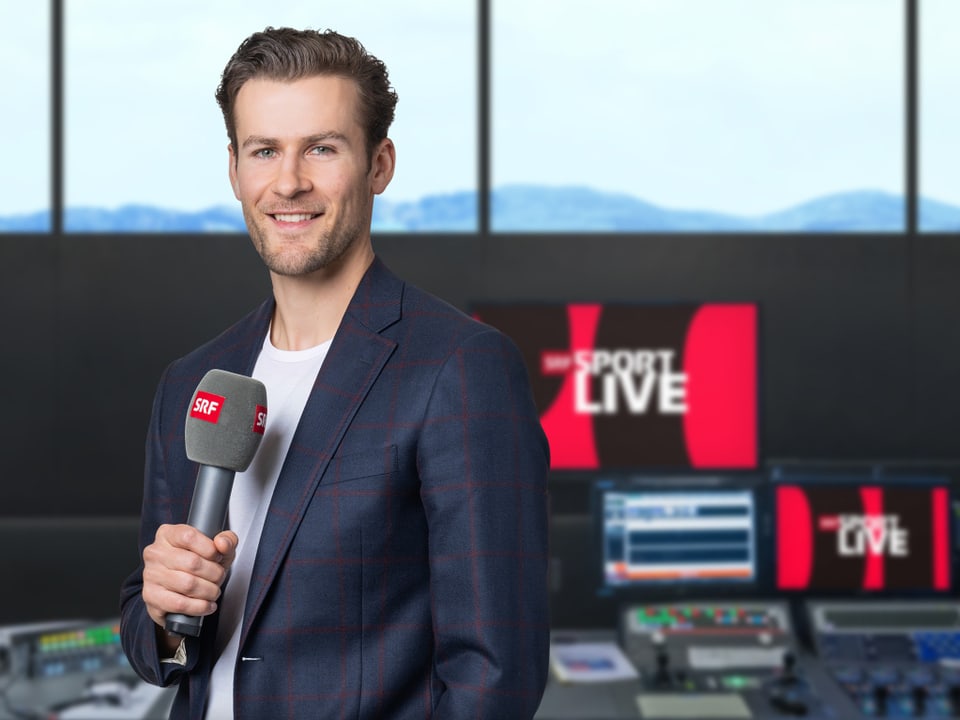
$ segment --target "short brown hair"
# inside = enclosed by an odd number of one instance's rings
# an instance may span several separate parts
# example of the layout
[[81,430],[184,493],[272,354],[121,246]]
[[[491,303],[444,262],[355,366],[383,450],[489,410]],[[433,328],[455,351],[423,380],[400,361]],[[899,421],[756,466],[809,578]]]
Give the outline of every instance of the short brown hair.
[[235,118],[233,113],[236,97],[243,84],[254,78],[288,81],[319,75],[332,75],[354,80],[358,89],[360,117],[359,121],[365,130],[368,159],[372,159],[373,149],[385,138],[394,118],[397,96],[389,82],[388,72],[384,63],[369,53],[357,39],[328,30],[322,31],[267,27],[264,31],[255,33],[244,40],[226,65],[216,92],[216,99],[222,111],[232,147],[238,149]]

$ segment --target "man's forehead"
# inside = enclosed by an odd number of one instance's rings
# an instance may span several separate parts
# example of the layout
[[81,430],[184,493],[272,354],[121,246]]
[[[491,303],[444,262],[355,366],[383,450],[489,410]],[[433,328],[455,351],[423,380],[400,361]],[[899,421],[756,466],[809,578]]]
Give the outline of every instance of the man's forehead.
[[248,80],[239,90],[234,107],[234,115],[240,142],[244,144],[246,136],[305,138],[327,134],[339,134],[345,138],[362,131],[359,121],[357,88],[354,80],[330,75],[314,75],[293,80],[283,80],[259,77]]
[[337,75],[317,74],[292,79],[276,78],[264,76],[255,76],[244,82],[238,90],[237,103],[246,97],[254,97],[261,99],[265,96],[272,96],[280,98],[309,97],[323,98],[328,97],[341,103],[358,100],[358,88],[355,80]]

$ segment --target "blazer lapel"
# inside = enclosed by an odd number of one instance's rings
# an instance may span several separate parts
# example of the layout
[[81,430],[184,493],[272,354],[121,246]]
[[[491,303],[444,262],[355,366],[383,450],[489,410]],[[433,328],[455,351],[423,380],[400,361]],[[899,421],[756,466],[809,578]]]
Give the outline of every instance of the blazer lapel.
[[[221,349],[209,357],[209,368],[215,368],[251,377],[262,348],[273,314],[276,301],[271,297],[254,310],[246,319],[229,330],[222,337]],[[189,402],[191,396],[187,396],[186,401]]]
[[246,602],[240,645],[242,649],[247,634],[280,567],[324,472],[358,409],[396,346],[396,342],[378,334],[399,320],[403,283],[376,259],[365,275],[351,301],[316,379],[277,482],[264,525]]

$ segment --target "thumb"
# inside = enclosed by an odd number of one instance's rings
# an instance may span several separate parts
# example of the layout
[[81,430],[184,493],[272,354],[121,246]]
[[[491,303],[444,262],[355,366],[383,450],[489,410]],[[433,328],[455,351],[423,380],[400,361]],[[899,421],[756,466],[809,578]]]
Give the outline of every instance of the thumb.
[[214,538],[214,545],[222,557],[221,564],[228,568],[235,556],[236,549],[239,541],[237,535],[231,531],[223,531]]

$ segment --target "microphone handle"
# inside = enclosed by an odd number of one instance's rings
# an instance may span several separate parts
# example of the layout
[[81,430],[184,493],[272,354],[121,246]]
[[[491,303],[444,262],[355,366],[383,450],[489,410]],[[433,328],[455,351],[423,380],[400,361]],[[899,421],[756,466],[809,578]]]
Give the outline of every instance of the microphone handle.
[[[207,465],[200,465],[187,523],[211,538],[223,530],[225,523],[235,471]],[[202,627],[203,616],[191,616],[172,612],[165,617],[165,630],[170,633],[198,637]]]

